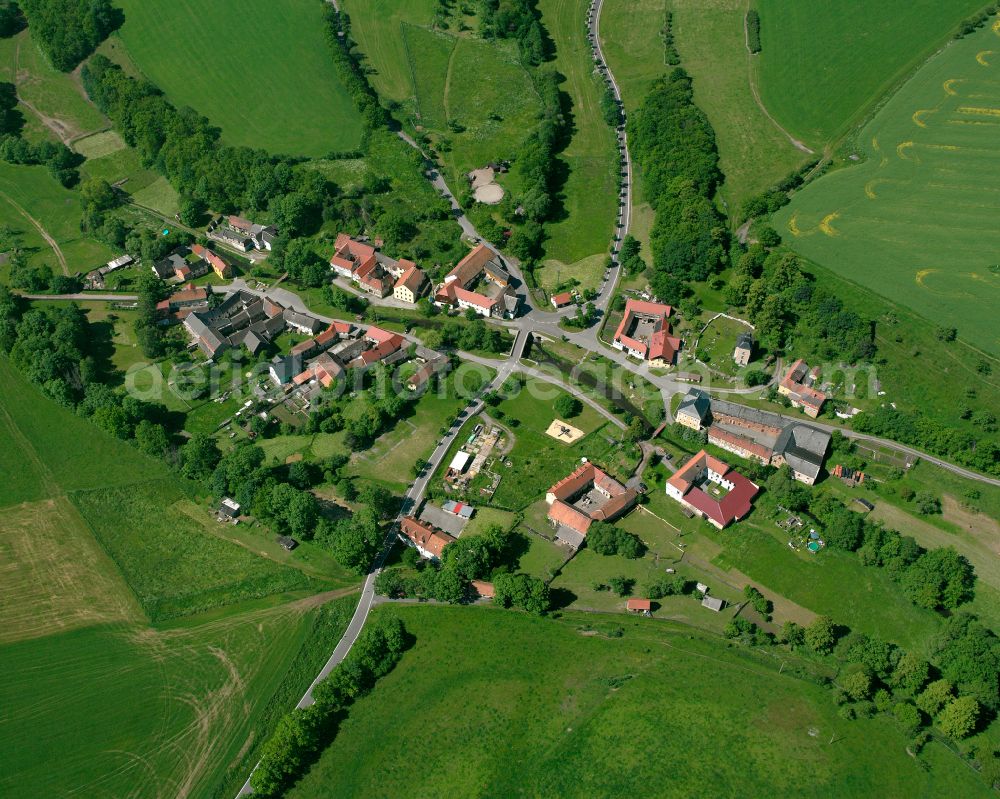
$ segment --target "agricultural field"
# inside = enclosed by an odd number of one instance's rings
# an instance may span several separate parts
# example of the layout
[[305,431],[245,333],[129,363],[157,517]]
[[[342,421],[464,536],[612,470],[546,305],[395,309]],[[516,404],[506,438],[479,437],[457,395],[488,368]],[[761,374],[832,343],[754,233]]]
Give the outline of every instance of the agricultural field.
[[994,188],[998,176],[996,136],[1000,101],[1000,63],[990,55],[1000,39],[1000,32],[987,27],[952,45],[928,63],[886,104],[858,136],[864,163],[830,173],[804,188],[775,218],[775,225],[797,251],[851,281],[907,306],[937,324],[958,328],[960,338],[986,352],[1000,355],[1000,334],[995,323],[995,309],[1000,301],[1000,267],[995,256],[1000,240],[994,224],[1000,202]]
[[[252,553],[260,547],[253,542],[227,541],[214,531],[205,509],[182,497],[163,466],[37,393],[5,360],[0,360],[0,465],[5,477],[0,493],[0,569],[5,574],[0,600],[5,625],[0,633],[0,666],[8,676],[1,691],[0,748],[5,754],[0,793],[13,796],[211,796],[221,784],[243,779],[258,742],[269,734],[279,714],[295,702],[344,630],[356,603],[350,579],[315,558],[295,570]],[[345,587],[337,593],[289,601],[289,595],[270,593],[297,586]],[[147,616],[186,613],[212,605],[213,613],[168,625],[150,625]],[[254,597],[258,600],[224,608],[220,604]],[[323,575],[314,579],[302,573],[322,567]],[[162,591],[163,602],[150,600],[152,591]]]
[[604,119],[599,104],[602,91],[585,34],[587,5],[569,0],[539,0],[542,24],[555,45],[555,58],[551,65],[566,78],[560,88],[568,95],[571,105],[572,137],[558,158],[565,164],[567,177],[560,194],[564,213],[557,221],[546,225],[545,268],[537,273],[540,284],[549,291],[561,282],[563,271],[579,280],[581,288],[598,288],[616,216],[618,163],[614,132]]
[[126,22],[117,34],[135,68],[161,88],[176,106],[191,106],[221,128],[226,143],[264,149],[274,153],[319,157],[331,152],[355,150],[360,143],[361,120],[348,93],[339,81],[329,54],[319,0],[227,0],[206,5],[195,0],[121,0]]
[[84,272],[103,264],[120,253],[115,253],[105,245],[80,233],[81,206],[78,193],[64,188],[54,179],[45,167],[12,165],[0,161],[0,224],[6,224],[21,235],[24,247],[29,253],[29,263],[33,266],[48,264],[52,269],[54,274]]
[[948,40],[961,21],[985,7],[983,0],[957,0],[945,3],[934,0],[887,0],[878,4],[856,0],[838,3],[789,4],[780,0],[759,0],[756,5],[760,12],[762,49],[755,70],[762,102],[780,125],[818,152],[860,123],[871,108],[941,46],[954,47]]
[[[574,797],[649,795],[678,795],[727,795],[736,789],[749,795],[791,795],[857,797],[888,794],[987,796],[988,790],[964,764],[935,742],[925,751],[931,768],[923,771],[905,752],[906,738],[886,719],[842,721],[829,691],[747,651],[725,647],[719,638],[666,622],[645,619],[569,614],[557,621],[485,608],[381,607],[375,613],[397,613],[417,642],[370,696],[358,701],[339,725],[336,739],[288,796],[297,799],[329,796],[332,784],[340,797],[438,797],[526,795]],[[433,767],[428,767],[426,741],[435,741]],[[607,636],[613,626],[622,629],[621,638]],[[720,739],[725,739],[725,756],[719,754]]]

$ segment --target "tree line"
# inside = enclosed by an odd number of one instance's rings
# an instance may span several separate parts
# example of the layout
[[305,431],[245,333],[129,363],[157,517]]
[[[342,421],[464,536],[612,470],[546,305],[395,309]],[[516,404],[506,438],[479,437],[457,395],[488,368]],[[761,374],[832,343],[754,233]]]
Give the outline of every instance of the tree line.
[[63,144],[44,141],[34,144],[21,137],[25,121],[23,115],[17,108],[19,102],[15,84],[7,82],[0,82],[0,160],[13,164],[26,165],[45,165],[53,176],[65,187],[73,186],[79,179],[77,168],[84,159]]
[[723,267],[727,259],[727,235],[724,222],[711,199],[722,178],[714,132],[706,116],[694,102],[691,78],[680,66],[656,81],[627,123],[633,158],[641,169],[645,197],[656,213],[651,235],[653,270],[650,284],[661,301],[677,304],[688,292],[685,281],[706,279]]
[[20,0],[20,5],[28,22],[32,37],[41,47],[55,67],[64,72],[71,71],[94,51],[101,42],[124,21],[123,13],[111,5],[111,0]]
[[252,795],[266,798],[281,796],[334,739],[341,716],[354,702],[370,693],[378,681],[393,669],[413,642],[400,619],[394,616],[379,615],[368,623],[346,657],[331,673],[313,688],[314,705],[304,708],[296,708],[281,718],[271,736],[262,746],[260,762],[251,777]]

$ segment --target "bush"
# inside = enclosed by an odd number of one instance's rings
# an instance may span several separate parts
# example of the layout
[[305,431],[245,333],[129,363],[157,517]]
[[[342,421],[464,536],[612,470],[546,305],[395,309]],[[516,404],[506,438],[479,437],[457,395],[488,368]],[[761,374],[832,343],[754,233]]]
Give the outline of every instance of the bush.
[[754,9],[750,9],[746,14],[745,24],[746,23],[747,46],[751,53],[756,54],[761,52],[760,23],[759,13]]
[[645,552],[645,547],[636,535],[604,522],[594,522],[587,531],[586,545],[598,554],[608,556],[617,554],[630,559],[636,559],[642,557]]

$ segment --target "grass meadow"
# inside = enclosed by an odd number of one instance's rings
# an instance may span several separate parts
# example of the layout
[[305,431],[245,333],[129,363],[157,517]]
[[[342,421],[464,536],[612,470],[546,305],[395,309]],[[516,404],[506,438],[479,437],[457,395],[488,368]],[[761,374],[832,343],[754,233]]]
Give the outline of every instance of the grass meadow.
[[778,0],[759,0],[762,48],[757,73],[761,98],[771,114],[791,133],[818,151],[859,123],[870,108],[936,50],[946,44],[959,23],[984,7],[982,0],[956,0],[946,3],[935,0],[887,0],[878,4],[856,0],[838,3],[789,3]]
[[176,106],[191,106],[221,128],[225,142],[294,155],[321,156],[331,152],[357,149],[361,135],[361,121],[351,99],[337,77],[325,37],[321,3],[316,0],[228,0],[207,4],[191,0],[122,0],[126,23],[118,33],[136,67],[164,91]]
[[575,275],[583,288],[596,288],[603,273],[603,258],[591,258],[607,253],[617,211],[617,156],[614,132],[604,119],[600,108],[601,86],[596,77],[596,70],[585,34],[587,5],[569,0],[540,0],[538,6],[543,24],[555,46],[555,58],[551,65],[566,78],[560,86],[570,99],[571,139],[559,156],[566,166],[567,177],[561,193],[564,217],[546,226],[545,269],[536,274],[543,287],[550,289],[558,283],[557,273],[589,258],[590,268]]
[[[257,744],[269,734],[279,715],[297,700],[345,627],[357,602],[353,595],[324,606],[330,595],[292,600],[287,590],[307,586],[351,589],[352,579],[314,558],[297,570],[257,555],[255,541],[225,541],[221,526],[175,488],[165,467],[46,398],[0,358],[0,464],[4,477],[0,491],[0,616],[0,666],[8,676],[0,690],[0,751],[4,752],[0,794],[14,796],[213,796],[221,784],[229,796],[252,764]],[[210,607],[213,613],[151,626],[148,617],[187,614]],[[302,573],[321,571],[316,580]]]
[[[417,641],[398,666],[340,722],[336,739],[288,796],[297,799],[329,796],[333,784],[339,797],[545,797],[743,795],[766,796],[865,797],[879,794],[987,796],[987,790],[961,761],[933,742],[926,753],[931,767],[924,772],[905,752],[906,738],[886,719],[841,721],[829,691],[780,667],[779,660],[762,659],[688,627],[649,619],[569,614],[556,621],[486,608],[381,607],[375,613],[397,613]],[[613,626],[622,629],[621,638],[606,635]],[[427,757],[428,741],[433,741],[433,757]]]
[[52,248],[43,238],[31,220],[33,219],[53,238],[65,257],[70,274],[80,271],[86,272],[101,265],[116,255],[108,246],[82,235],[79,228],[81,207],[78,193],[64,188],[51,175],[45,167],[14,165],[0,162],[0,224],[6,224],[21,235],[24,248],[29,251],[29,263],[34,266],[48,264],[57,275],[61,272],[60,262]]
[[[16,82],[18,96],[33,107],[35,112],[22,105],[21,109],[29,126],[42,135],[28,137],[68,141],[89,132],[101,129],[109,125],[105,117],[87,100],[76,76],[60,72],[51,66],[45,56],[31,38],[29,31],[25,30],[13,37],[0,40],[0,81]],[[48,121],[48,127],[44,126],[39,116],[44,116]]]
[[801,190],[775,218],[778,229],[795,250],[842,276],[909,308],[938,324],[958,327],[960,338],[994,355],[1000,354],[1000,337],[995,310],[1000,302],[1000,271],[996,256],[1000,240],[994,221],[1000,208],[1000,196],[995,187],[1000,172],[996,155],[1000,98],[1000,63],[989,54],[1000,42],[1000,35],[988,26],[936,56],[888,102],[858,136],[865,163],[828,174]]

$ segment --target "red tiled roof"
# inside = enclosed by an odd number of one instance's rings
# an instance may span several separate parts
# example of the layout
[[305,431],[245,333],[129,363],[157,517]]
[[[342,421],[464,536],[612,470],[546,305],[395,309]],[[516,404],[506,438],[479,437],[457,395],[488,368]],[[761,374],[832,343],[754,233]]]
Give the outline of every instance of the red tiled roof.
[[[630,349],[640,352],[644,358],[672,361],[680,345],[680,339],[670,336],[670,328],[667,320],[672,313],[672,308],[668,305],[631,299],[626,302],[624,315],[616,331],[614,339]],[[628,336],[626,332],[632,327],[634,315],[653,316],[657,323],[648,345],[644,342]]]
[[798,359],[789,369],[781,382],[782,387],[796,395],[796,397],[802,404],[819,409],[825,401],[827,395],[801,382],[810,374],[807,363],[802,359]]
[[[415,264],[411,264],[401,275],[395,284],[395,287],[405,287],[416,294],[425,281],[425,274]],[[400,260],[400,264],[405,263]]]
[[748,437],[730,432],[715,425],[711,425],[708,430],[708,441],[714,443],[721,443],[739,448],[766,462],[770,460],[772,450]]
[[548,513],[548,518],[558,524],[563,525],[585,535],[592,522],[592,518],[561,500],[557,499],[550,507]]
[[453,536],[430,525],[420,521],[411,516],[401,520],[400,529],[403,534],[421,548],[431,553],[436,557],[440,558],[445,547],[456,540]]
[[[685,463],[667,482],[681,491],[686,502],[723,527],[749,513],[752,506],[751,501],[758,491],[758,487],[743,475],[733,470],[724,462],[708,454],[702,450]],[[722,499],[715,499],[700,488],[693,486],[694,481],[702,471],[707,468],[718,473],[728,482],[733,483],[733,487]]]
[[551,300],[557,307],[566,305],[572,303],[573,299],[573,295],[569,292],[564,292],[552,296]]
[[628,610],[632,610],[647,611],[651,609],[651,601],[648,599],[631,598],[627,600],[626,606]]
[[456,299],[484,309],[492,309],[496,304],[496,300],[490,299],[484,295],[456,286],[454,292]]
[[492,598],[495,596],[495,589],[493,583],[480,580],[471,580],[471,586],[481,597]]
[[361,262],[367,261],[375,256],[375,248],[369,245],[354,240],[346,234],[340,232],[335,242],[335,250],[337,255],[343,258],[350,256],[350,260]]
[[486,264],[495,257],[493,252],[483,244],[479,244],[446,275],[445,282],[456,282],[463,288],[473,281],[484,269]]
[[548,493],[552,494],[558,499],[563,499],[574,495],[594,480],[595,467],[590,462],[582,465],[569,475],[550,487]]

